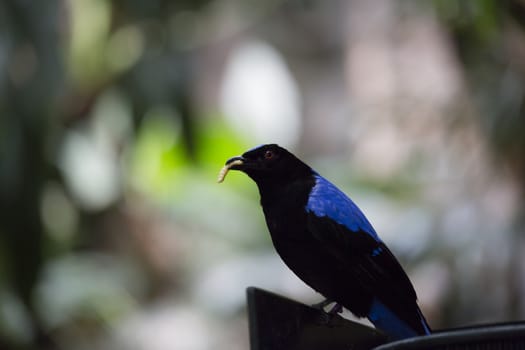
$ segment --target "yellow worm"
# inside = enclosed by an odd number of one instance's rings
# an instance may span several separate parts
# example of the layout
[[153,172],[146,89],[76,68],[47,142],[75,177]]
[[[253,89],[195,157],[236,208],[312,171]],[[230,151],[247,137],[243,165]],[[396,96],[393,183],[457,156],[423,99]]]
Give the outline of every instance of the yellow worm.
[[239,159],[225,165],[219,172],[217,181],[218,183],[222,183],[231,167],[235,165],[239,165],[243,164],[242,160],[239,160]]

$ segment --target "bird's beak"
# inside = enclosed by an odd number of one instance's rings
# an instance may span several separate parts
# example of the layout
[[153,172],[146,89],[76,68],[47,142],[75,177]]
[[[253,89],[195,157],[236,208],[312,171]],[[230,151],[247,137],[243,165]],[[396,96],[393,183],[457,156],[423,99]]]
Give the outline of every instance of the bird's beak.
[[245,160],[242,156],[238,156],[228,159],[222,169],[220,170],[217,181],[218,183],[222,183],[224,180],[229,170],[240,170],[240,166],[244,164]]

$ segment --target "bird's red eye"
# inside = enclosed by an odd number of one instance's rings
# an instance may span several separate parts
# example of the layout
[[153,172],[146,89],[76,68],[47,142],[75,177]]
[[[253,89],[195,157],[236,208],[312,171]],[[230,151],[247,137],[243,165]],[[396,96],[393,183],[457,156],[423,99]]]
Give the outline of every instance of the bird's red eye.
[[274,157],[274,153],[271,151],[269,150],[264,153],[264,158],[268,160],[273,158]]

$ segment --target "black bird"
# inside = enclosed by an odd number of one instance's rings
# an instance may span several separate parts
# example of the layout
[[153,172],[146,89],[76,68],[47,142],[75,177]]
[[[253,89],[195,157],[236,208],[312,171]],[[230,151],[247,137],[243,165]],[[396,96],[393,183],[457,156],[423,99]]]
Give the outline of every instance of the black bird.
[[359,317],[366,317],[393,340],[429,334],[431,330],[418,306],[415,290],[403,269],[389,249],[380,239],[372,226],[356,204],[334,185],[288,151],[275,144],[267,144],[249,150],[242,155],[228,160],[220,174],[218,182],[222,182],[228,170],[239,170],[247,174],[257,184],[266,221],[275,249],[286,264],[299,278],[330,301],[343,306]]

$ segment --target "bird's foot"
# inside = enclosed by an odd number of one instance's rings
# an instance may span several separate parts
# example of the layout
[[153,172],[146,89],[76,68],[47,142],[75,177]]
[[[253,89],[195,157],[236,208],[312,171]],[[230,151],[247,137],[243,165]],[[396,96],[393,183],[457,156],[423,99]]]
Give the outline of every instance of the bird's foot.
[[327,312],[329,315],[335,315],[342,312],[343,311],[343,307],[338,303],[328,299],[326,299],[318,303],[311,305],[311,307],[315,308],[322,311],[326,312],[325,307],[326,307],[334,302],[334,306]]
[[336,302],[333,307],[332,307],[328,313],[328,314],[333,315],[335,315],[340,313],[344,310],[343,309],[342,305]]
[[[310,306],[320,311],[322,311],[319,322],[324,325],[329,325],[332,321],[336,315],[342,312],[343,308],[339,303],[332,301],[328,299],[325,299],[324,301],[312,305]],[[327,311],[325,308],[331,304],[335,304]]]
[[325,311],[324,308],[330,304],[334,302],[328,299],[326,299],[318,303],[312,304],[311,307],[320,310]]

